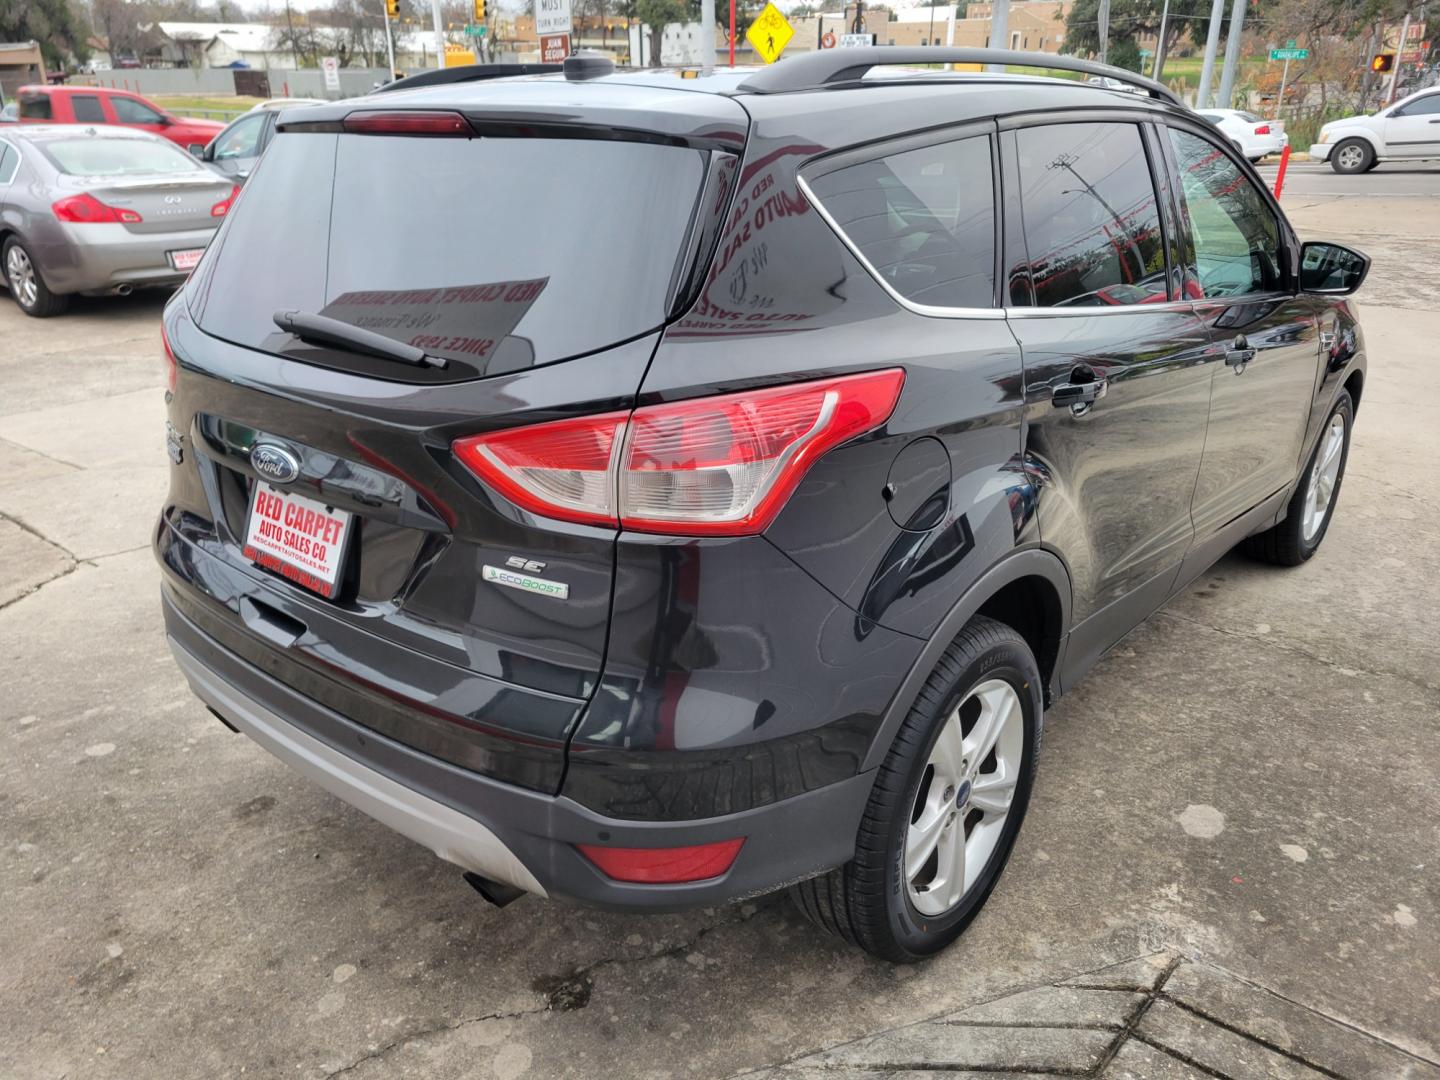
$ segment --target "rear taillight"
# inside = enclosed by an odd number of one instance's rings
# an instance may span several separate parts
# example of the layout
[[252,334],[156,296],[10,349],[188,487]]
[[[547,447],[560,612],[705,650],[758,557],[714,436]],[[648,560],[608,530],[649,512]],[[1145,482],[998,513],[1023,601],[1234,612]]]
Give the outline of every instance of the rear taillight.
[[1258,135],[1267,135],[1271,133],[1271,127],[1267,124],[1263,124],[1258,126],[1254,129],[1254,133]]
[[653,884],[672,884],[705,880],[719,876],[729,870],[744,843],[744,837],[706,844],[669,848],[621,848],[592,845],[577,845],[580,852],[609,878],[620,881]]
[[240,193],[241,189],[237,184],[232,189],[229,195],[223,200],[215,204],[211,209],[211,216],[217,218],[223,217],[229,212]]
[[52,204],[52,210],[60,221],[72,223],[137,223],[143,220],[140,214],[132,210],[110,206],[101,202],[89,193],[83,193],[62,199]]
[[352,113],[342,123],[346,132],[361,134],[390,134],[420,136],[472,136],[474,132],[463,116],[455,112],[441,111],[371,111]]
[[172,395],[176,392],[178,377],[178,363],[172,348],[168,340],[168,336],[162,323],[161,329],[162,343],[165,360],[166,382],[167,391]]
[[461,461],[512,502],[535,513],[564,520],[621,526],[639,531],[681,535],[747,535],[765,530],[816,460],[838,444],[883,425],[893,410],[905,378],[902,369],[884,371],[644,407],[634,411],[537,425],[457,440],[452,447]]

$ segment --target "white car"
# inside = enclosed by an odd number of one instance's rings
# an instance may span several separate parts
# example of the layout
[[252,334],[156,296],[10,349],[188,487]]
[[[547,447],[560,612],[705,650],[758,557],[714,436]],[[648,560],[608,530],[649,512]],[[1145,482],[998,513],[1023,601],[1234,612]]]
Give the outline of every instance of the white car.
[[1374,115],[1350,117],[1325,124],[1320,131],[1317,142],[1308,151],[1313,159],[1330,162],[1334,171],[1344,174],[1367,172],[1383,161],[1440,160],[1440,86],[1432,86],[1409,96]]
[[1266,120],[1247,111],[1231,109],[1207,109],[1197,112],[1200,116],[1210,122],[1226,136],[1245,157],[1256,163],[1269,154],[1282,152],[1289,142],[1282,121]]

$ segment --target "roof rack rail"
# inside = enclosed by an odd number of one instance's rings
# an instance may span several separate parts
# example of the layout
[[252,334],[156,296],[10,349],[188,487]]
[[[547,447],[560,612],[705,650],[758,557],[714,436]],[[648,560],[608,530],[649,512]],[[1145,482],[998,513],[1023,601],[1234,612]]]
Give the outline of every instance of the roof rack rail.
[[870,46],[816,51],[784,59],[749,76],[739,87],[741,91],[757,93],[779,93],[823,88],[858,81],[874,67],[954,63],[1037,67],[1109,77],[1143,89],[1153,97],[1183,107],[1182,99],[1162,84],[1124,69],[1074,57],[1045,53],[969,47],[923,47]]
[[563,69],[561,64],[517,63],[513,64],[484,64],[462,65],[420,72],[381,86],[373,92],[379,93],[425,86],[448,84],[516,76],[560,73]]

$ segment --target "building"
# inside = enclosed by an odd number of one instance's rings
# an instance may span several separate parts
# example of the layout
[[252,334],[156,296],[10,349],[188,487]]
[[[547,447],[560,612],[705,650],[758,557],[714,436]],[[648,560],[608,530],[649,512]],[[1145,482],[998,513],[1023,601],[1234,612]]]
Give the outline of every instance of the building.
[[36,41],[17,43],[0,43],[0,97],[8,101],[21,85],[45,83],[47,75],[40,47]]

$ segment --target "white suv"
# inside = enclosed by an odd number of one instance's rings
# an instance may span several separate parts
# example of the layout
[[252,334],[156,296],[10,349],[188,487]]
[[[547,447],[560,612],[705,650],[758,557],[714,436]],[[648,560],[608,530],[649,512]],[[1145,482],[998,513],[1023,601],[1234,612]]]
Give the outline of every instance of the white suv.
[[1440,159],[1440,85],[1417,92],[1375,115],[1351,117],[1331,122],[1321,128],[1318,142],[1310,147],[1309,153],[1315,160],[1329,160],[1335,172],[1348,174],[1368,171],[1383,161]]

